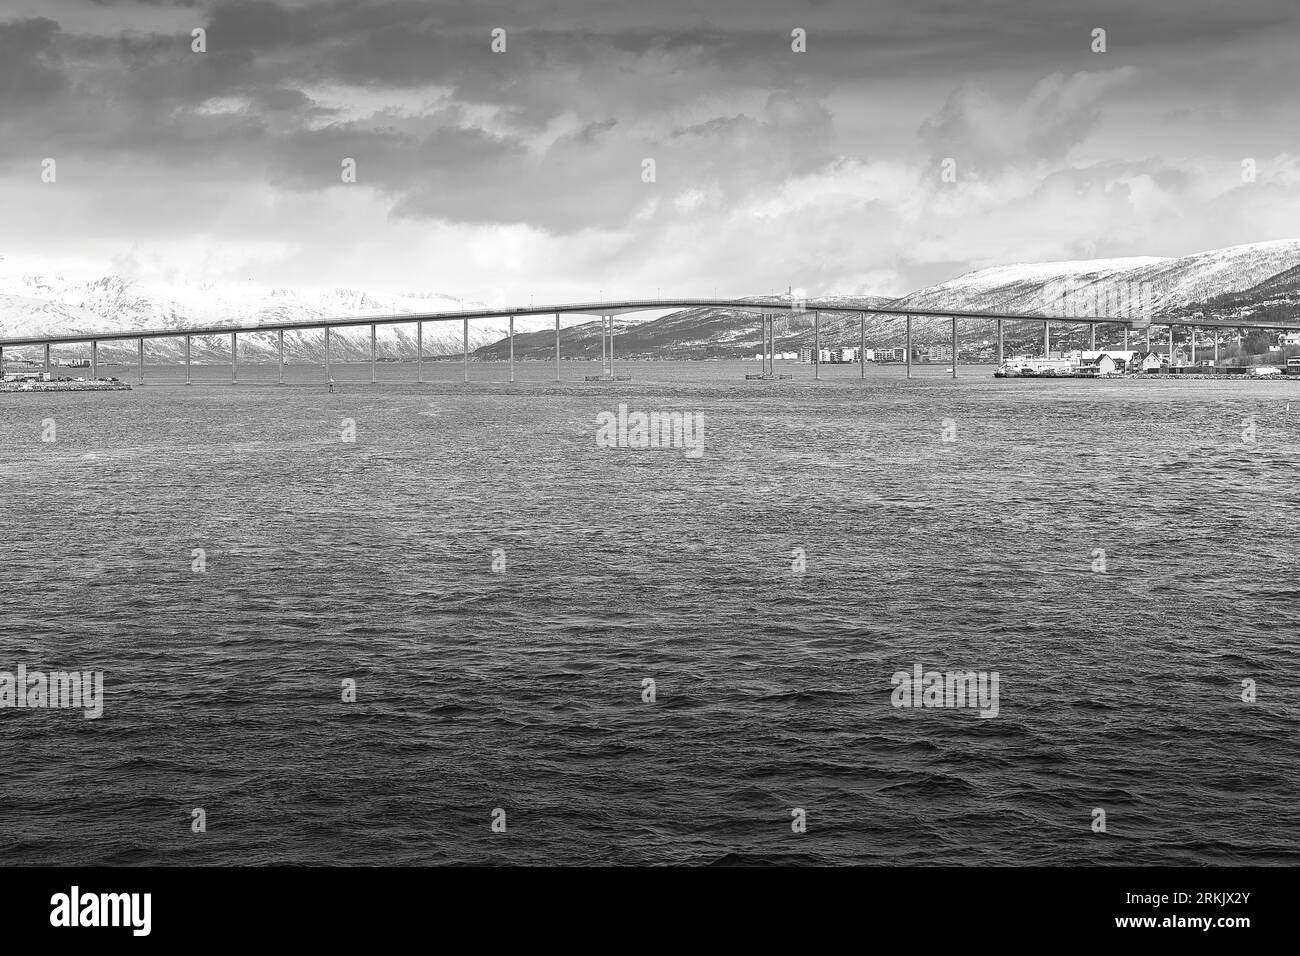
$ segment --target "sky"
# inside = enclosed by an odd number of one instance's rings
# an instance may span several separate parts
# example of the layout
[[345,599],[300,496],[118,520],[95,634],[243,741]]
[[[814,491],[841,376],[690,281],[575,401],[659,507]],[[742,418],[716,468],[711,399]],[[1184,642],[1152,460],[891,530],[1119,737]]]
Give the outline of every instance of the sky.
[[495,306],[608,298],[765,295],[792,287],[810,294],[900,294],[991,264],[1099,257],[1173,255],[1300,234],[1300,7],[1294,0],[1139,2],[1132,0],[812,0],[502,0],[498,2],[375,0],[179,3],[102,0],[0,0],[0,267],[67,276],[441,293]]

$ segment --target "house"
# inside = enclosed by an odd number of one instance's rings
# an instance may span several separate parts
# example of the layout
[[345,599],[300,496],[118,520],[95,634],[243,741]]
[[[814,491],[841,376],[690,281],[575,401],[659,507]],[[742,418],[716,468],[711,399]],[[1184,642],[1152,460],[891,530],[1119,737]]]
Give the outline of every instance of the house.
[[1290,332],[1280,332],[1278,338],[1278,344],[1280,347],[1291,346],[1300,346],[1300,331],[1294,331]]
[[1078,368],[1078,372],[1099,376],[1107,376],[1114,375],[1118,368],[1116,359],[1106,352],[1087,353],[1081,358]]

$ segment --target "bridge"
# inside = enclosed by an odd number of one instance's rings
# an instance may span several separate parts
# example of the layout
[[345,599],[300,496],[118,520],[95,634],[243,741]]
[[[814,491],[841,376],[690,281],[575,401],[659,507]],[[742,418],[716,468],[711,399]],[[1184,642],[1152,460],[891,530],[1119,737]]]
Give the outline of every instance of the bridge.
[[[191,382],[191,340],[195,338],[230,335],[232,383],[238,381],[238,335],[277,333],[279,382],[284,383],[284,332],[323,330],[325,338],[325,378],[330,379],[330,330],[370,326],[371,383],[376,381],[376,328],[381,325],[416,325],[417,381],[423,381],[423,328],[426,323],[461,322],[463,326],[465,381],[470,379],[469,323],[487,318],[509,318],[509,380],[514,381],[514,318],[554,314],[556,379],[560,377],[560,316],[584,315],[602,318],[602,379],[614,378],[614,316],[630,313],[708,308],[753,313],[760,319],[763,340],[764,378],[775,377],[775,318],[784,313],[813,314],[815,375],[820,378],[821,313],[859,315],[861,354],[865,356],[866,316],[904,317],[907,377],[911,375],[913,318],[950,318],[952,327],[953,378],[957,376],[958,324],[962,319],[996,322],[998,365],[1003,361],[1003,323],[1008,322],[1043,322],[1045,354],[1050,352],[1051,323],[1089,326],[1091,346],[1095,349],[1097,325],[1122,326],[1126,350],[1130,331],[1145,331],[1148,352],[1152,325],[1170,327],[1169,353],[1172,361],[1175,329],[1180,326],[1196,328],[1300,330],[1300,320],[1197,319],[1194,323],[1147,317],[938,310],[886,306],[864,307],[809,305],[803,300],[740,300],[684,298],[575,303],[495,309],[331,318],[293,322],[270,322],[196,327],[139,329],[97,333],[72,333],[49,336],[0,338],[0,361],[5,348],[43,346],[45,372],[49,372],[51,345],[89,344],[92,378],[98,378],[98,345],[104,342],[137,341],[139,381],[144,382],[144,343],[148,340],[183,337],[186,384]],[[1219,342],[1216,334],[1213,348],[1217,365]]]

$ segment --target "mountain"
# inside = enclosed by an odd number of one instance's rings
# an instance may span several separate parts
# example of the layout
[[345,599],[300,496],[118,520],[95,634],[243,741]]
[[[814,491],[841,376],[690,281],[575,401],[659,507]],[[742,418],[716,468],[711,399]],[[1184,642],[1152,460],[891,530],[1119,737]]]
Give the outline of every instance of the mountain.
[[[88,282],[70,282],[58,278],[24,275],[0,276],[0,336],[132,331],[141,328],[168,328],[183,332],[187,327],[284,321],[303,321],[342,316],[368,317],[484,307],[439,294],[380,295],[349,289],[304,290],[189,283],[147,285],[115,275]],[[424,348],[426,355],[460,354],[463,346],[460,323],[425,323]],[[331,357],[336,360],[361,360],[369,357],[369,329],[362,327],[331,332]],[[414,356],[416,326],[380,326],[376,329],[378,353],[384,356]],[[288,360],[320,361],[323,357],[323,334],[319,331],[284,333]],[[276,353],[276,337],[269,333],[264,336],[247,334],[240,337],[241,357],[271,359]],[[225,361],[229,354],[229,340],[222,336],[211,339],[196,339],[192,344],[195,361]],[[494,341],[506,332],[507,319],[476,321],[470,325],[471,349]],[[178,359],[184,354],[182,339],[158,339],[149,343],[150,355]],[[135,342],[101,343],[100,354],[110,361],[134,357]]]
[[[649,320],[633,315],[615,317],[615,352],[619,358],[699,358],[750,355],[762,349],[760,319],[755,313],[731,309],[698,308],[679,311]],[[795,350],[814,341],[814,323],[812,310],[869,308],[889,305],[893,299],[867,296],[831,296],[807,300],[808,313],[780,314],[777,320],[777,350]],[[561,330],[561,354],[568,358],[601,358],[600,319]],[[553,329],[528,335],[515,335],[515,357],[544,359],[554,355],[555,339]],[[823,338],[858,334],[858,318],[840,313],[826,313],[821,322]],[[498,342],[478,350],[482,357],[504,358],[509,352],[509,342]],[[746,298],[751,302],[791,301],[789,294]]]
[[[1081,347],[1088,338],[1087,326],[1069,324],[1069,315],[1151,316],[1188,323],[1198,318],[1300,317],[1300,239],[1254,243],[1174,258],[1142,257],[1013,264],[977,270],[896,299],[868,296],[831,296],[808,300],[808,309],[912,308],[933,311],[1000,311],[1053,316],[1052,342],[1061,348]],[[365,317],[483,307],[438,294],[384,295],[345,289],[273,289],[193,283],[147,285],[115,275],[82,284],[53,278],[0,275],[0,336],[119,331],[150,327],[172,328],[271,321],[305,321],[346,315]],[[616,354],[622,357],[732,357],[752,355],[761,349],[760,323],[756,315],[731,309],[688,309],[649,318],[645,314],[616,317]],[[549,358],[554,352],[553,319],[545,316],[516,320],[515,355],[520,358]],[[600,321],[570,317],[560,336],[564,356],[594,358],[600,355]],[[507,318],[471,322],[470,347],[482,358],[505,358]],[[794,351],[814,343],[813,318],[810,312],[782,315],[777,322],[777,351]],[[827,347],[858,344],[859,318],[850,312],[821,312],[822,343]],[[426,323],[424,341],[425,355],[459,355],[462,347],[460,323]],[[379,326],[377,340],[381,357],[411,357],[415,354],[415,326]],[[334,360],[363,360],[369,357],[369,331],[363,327],[331,334]],[[872,316],[867,321],[868,347],[901,346],[904,339],[904,317]],[[321,362],[323,335],[316,332],[285,333],[288,360]],[[948,343],[952,329],[946,317],[913,320],[913,344]],[[1008,350],[1041,344],[1041,323],[1006,323]],[[241,356],[270,359],[275,355],[275,336],[242,335]],[[958,330],[962,345],[989,345],[994,323],[964,321]],[[193,343],[196,361],[226,361],[230,344],[224,337]],[[184,346],[179,338],[150,342],[150,354],[179,359]],[[131,342],[100,346],[107,359],[131,359],[135,346]],[[778,297],[757,297],[746,301],[772,301]]]

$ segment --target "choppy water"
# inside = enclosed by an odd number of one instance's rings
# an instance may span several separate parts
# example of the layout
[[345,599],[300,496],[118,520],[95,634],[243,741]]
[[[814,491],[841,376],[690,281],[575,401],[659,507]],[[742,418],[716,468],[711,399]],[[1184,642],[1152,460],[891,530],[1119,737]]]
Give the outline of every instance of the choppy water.
[[[411,385],[412,368],[381,367],[381,385],[347,383],[334,395],[294,368],[299,385],[156,387],[114,394],[0,395],[0,668],[103,670],[108,703],[98,722],[67,711],[0,709],[0,863],[700,863],[760,861],[840,863],[1294,863],[1300,860],[1300,595],[1296,499],[1300,394],[1296,383],[994,381],[983,368],[954,383],[933,372],[907,384],[890,368],[861,383],[852,369],[827,369],[828,382],[745,383],[749,362],[641,366],[630,383],[581,384],[582,365],[567,363],[561,386],[543,364],[521,368],[521,384],[458,384],[458,366],[425,367],[434,384]],[[891,707],[891,673],[922,667],[1000,672],[1000,715]],[[595,418],[618,406],[703,413],[705,454],[596,447]],[[791,832],[792,807],[807,811],[807,833]],[[357,680],[358,702],[341,702],[341,681]],[[1257,681],[1259,701],[1241,702],[1242,679]],[[340,442],[342,419],[356,420],[356,443]],[[206,810],[207,833],[190,832],[195,807]],[[1107,833],[1092,833],[1093,808],[1106,810]],[[207,572],[191,572],[193,548],[206,550]],[[57,442],[40,441],[43,419],[55,419]],[[496,807],[507,811],[504,835],[489,828]],[[642,702],[643,679],[656,681],[656,702]],[[491,572],[495,548],[505,550],[506,573]],[[336,378],[369,378],[368,367],[336,371]],[[268,379],[269,369],[241,369],[241,379]],[[500,380],[504,365],[474,371]]]

